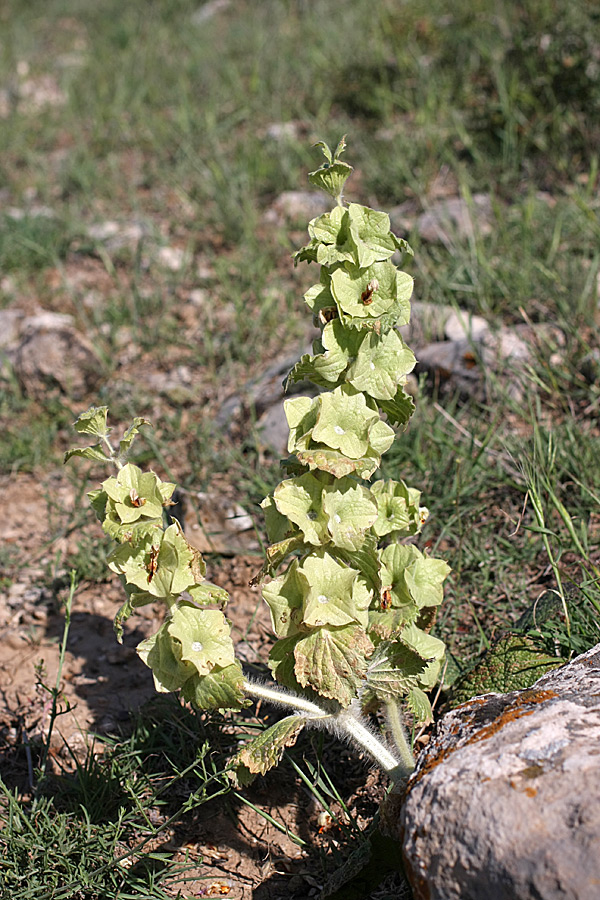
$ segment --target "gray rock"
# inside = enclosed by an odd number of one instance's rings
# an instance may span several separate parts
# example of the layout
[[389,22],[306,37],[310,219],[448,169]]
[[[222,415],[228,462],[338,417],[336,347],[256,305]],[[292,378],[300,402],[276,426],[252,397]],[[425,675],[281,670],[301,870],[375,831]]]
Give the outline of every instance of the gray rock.
[[409,782],[398,825],[407,872],[416,900],[589,900],[600,895],[600,662],[600,644],[567,665],[545,675],[528,691],[486,695],[472,700],[444,716],[418,761],[417,768]]
[[256,424],[256,430],[261,445],[268,448],[278,455],[287,455],[287,449],[289,434],[289,428],[285,414],[283,400],[280,400],[268,408],[259,419]]
[[486,395],[486,384],[481,364],[480,346],[475,349],[471,341],[465,339],[454,341],[438,341],[416,350],[417,361],[416,374],[425,372],[433,378],[437,388],[443,391],[458,391],[462,394],[483,401]]
[[588,382],[592,384],[596,383],[600,381],[600,348],[595,348],[584,356],[580,363],[580,370]]
[[193,13],[191,18],[194,25],[202,25],[219,13],[226,10],[231,4],[231,0],[209,0]]
[[[435,341],[415,350],[418,362],[416,371],[426,372],[432,375],[444,390],[458,391],[483,402],[500,393],[505,392],[516,401],[520,401],[525,392],[532,389],[529,367],[535,362],[535,351],[549,355],[549,351],[564,346],[564,334],[554,326],[549,327],[543,323],[532,325],[501,326],[492,331],[483,318],[476,316],[469,318],[468,314],[452,315],[445,319],[440,312],[440,321],[444,322],[444,332],[456,335],[456,339],[445,341]],[[555,352],[552,356],[553,363],[561,361]],[[470,336],[465,338],[465,327],[472,329]]]
[[7,308],[0,311],[0,347],[4,348],[8,348],[18,340],[25,317],[24,311],[18,308]]
[[412,349],[423,346],[432,341],[439,341],[444,339],[446,322],[454,314],[453,306],[419,301],[411,301],[411,318],[409,324],[398,328],[399,332]]
[[483,317],[459,310],[453,310],[446,321],[444,327],[445,334],[447,339],[454,341],[465,339],[473,341],[480,341],[488,334],[490,329],[488,323]]
[[490,196],[486,194],[478,193],[473,195],[471,204],[461,197],[445,198],[432,203],[430,207],[417,218],[416,227],[420,238],[425,241],[435,243],[442,243],[450,248],[455,240],[465,240],[473,238],[476,234],[487,235],[492,231],[493,214]]
[[20,341],[11,355],[15,373],[26,394],[41,401],[46,397],[49,390],[56,388],[77,401],[96,389],[103,375],[103,366],[91,342],[76,330],[71,315],[44,312],[37,315],[26,318],[22,324]]
[[277,142],[296,141],[299,139],[301,133],[305,131],[305,127],[303,122],[293,120],[284,122],[274,122],[268,125],[265,130],[265,136],[269,139]]
[[124,248],[135,249],[141,240],[150,233],[149,227],[141,222],[135,221],[122,223],[112,220],[105,221],[88,226],[87,233],[89,238],[105,245],[108,250],[115,251]]
[[286,221],[301,222],[305,225],[307,221],[328,211],[331,207],[331,200],[324,194],[318,191],[287,191],[282,193],[264,215],[264,221],[269,224],[284,225]]
[[[312,345],[308,345],[292,355],[283,356],[277,360],[254,379],[245,385],[241,391],[231,395],[225,400],[217,415],[215,423],[218,428],[229,430],[233,422],[241,416],[245,411],[252,410],[254,416],[258,419],[272,406],[281,402],[284,396],[282,382],[301,355],[312,352]],[[288,395],[303,393],[307,388],[311,388],[312,395],[316,394],[317,389],[305,382],[289,385]]]

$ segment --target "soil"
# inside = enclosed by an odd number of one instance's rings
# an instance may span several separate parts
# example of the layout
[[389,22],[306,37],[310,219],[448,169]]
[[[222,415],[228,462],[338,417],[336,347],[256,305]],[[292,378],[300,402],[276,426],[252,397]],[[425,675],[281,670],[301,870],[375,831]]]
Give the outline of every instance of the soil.
[[[3,547],[0,564],[0,762],[4,781],[27,795],[36,749],[47,733],[52,702],[47,687],[56,685],[60,647],[65,625],[64,605],[69,589],[65,563],[77,550],[78,532],[73,526],[84,507],[64,469],[40,477],[24,473],[0,480],[4,519]],[[234,900],[275,900],[279,898],[318,896],[324,880],[319,855],[339,852],[335,829],[323,825],[322,810],[289,767],[283,765],[244,791],[245,798],[303,839],[308,847],[302,848],[250,806],[229,795],[201,806],[193,820],[168,832],[160,849],[173,851],[176,858],[198,859],[197,880],[183,885],[187,896],[226,896]],[[126,733],[136,712],[159,702],[150,673],[134,652],[136,644],[160,625],[160,607],[147,606],[126,623],[123,646],[114,639],[112,620],[124,597],[118,581],[80,583],[74,595],[68,640],[60,680],[62,714],[56,720],[49,754],[56,769],[72,766],[71,750],[82,760],[97,736]],[[233,598],[228,608],[241,659],[266,659],[271,638],[268,610],[249,581],[261,565],[260,557],[247,555],[208,557],[208,577],[228,590]],[[355,753],[333,743],[325,761],[363,829],[369,825],[385,790],[385,783]],[[310,759],[312,749],[307,738],[306,755]]]

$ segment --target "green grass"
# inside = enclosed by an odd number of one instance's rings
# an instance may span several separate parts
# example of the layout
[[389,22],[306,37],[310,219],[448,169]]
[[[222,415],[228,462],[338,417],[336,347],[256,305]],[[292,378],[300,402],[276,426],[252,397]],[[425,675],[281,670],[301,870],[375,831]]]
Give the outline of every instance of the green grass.
[[171,702],[167,709],[158,702],[152,712],[139,716],[129,737],[90,747],[83,762],[75,758],[65,774],[47,774],[38,781],[36,793],[29,799],[0,781],[0,810],[2,859],[0,863],[0,882],[7,895],[24,900],[28,898],[93,900],[102,897],[129,897],[168,898],[174,895],[167,887],[174,881],[184,878],[191,865],[172,861],[172,853],[160,849],[159,837],[206,803],[230,789],[224,771],[225,754],[218,754],[218,730],[211,735],[212,753],[199,717]]

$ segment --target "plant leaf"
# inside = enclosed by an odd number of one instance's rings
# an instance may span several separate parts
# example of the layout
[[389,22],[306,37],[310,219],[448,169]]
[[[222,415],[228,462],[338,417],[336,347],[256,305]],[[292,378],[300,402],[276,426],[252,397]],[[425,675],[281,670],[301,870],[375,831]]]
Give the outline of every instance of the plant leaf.
[[311,184],[325,191],[334,198],[341,197],[345,183],[353,170],[352,166],[344,162],[338,161],[330,165],[326,163],[318,169],[309,173],[308,177]]
[[268,728],[241,748],[232,761],[234,767],[237,773],[240,766],[247,771],[237,774],[242,776],[241,784],[249,784],[247,773],[263,775],[280,762],[285,748],[294,744],[306,721],[303,716],[293,715],[284,718]]
[[377,501],[378,513],[377,519],[373,526],[373,530],[378,537],[392,534],[396,537],[417,534],[420,530],[428,515],[428,509],[419,506],[421,492],[415,489],[407,487],[405,483],[392,480],[385,481],[381,480],[374,483],[371,488],[371,495]]
[[279,638],[285,638],[298,632],[298,623],[301,618],[301,611],[307,587],[304,577],[298,570],[298,561],[294,559],[286,572],[262,587],[262,596],[270,608],[273,628]]
[[416,721],[420,724],[430,724],[433,720],[433,716],[430,701],[426,694],[417,686],[410,687],[407,697],[407,705],[415,717]]
[[343,455],[352,459],[360,459],[368,449],[370,429],[379,415],[368,407],[364,395],[350,386],[343,385],[331,392],[322,393],[318,398],[318,410],[316,422],[312,430],[312,439],[332,449],[338,449]]
[[386,213],[373,210],[355,203],[351,203],[348,209],[349,229],[356,248],[356,263],[361,268],[368,267],[377,261],[382,261],[390,258],[397,248],[397,242],[390,232],[390,219]]
[[181,653],[181,643],[169,633],[169,622],[166,622],[155,634],[138,644],[136,651],[144,663],[152,669],[156,690],[163,693],[175,691],[182,687],[187,680],[197,673],[197,669],[191,662],[182,660]]
[[425,669],[426,663],[418,654],[406,646],[397,642],[391,643],[386,642],[379,645],[369,663],[366,678],[366,685],[375,695],[379,699],[384,701],[395,700],[407,695],[410,689],[417,686],[417,678]]
[[235,661],[234,663],[223,668],[215,666],[210,673],[203,676],[196,674],[186,681],[183,686],[181,692],[183,699],[191,703],[199,709],[239,710],[248,704],[243,691],[244,676],[239,662]]
[[143,425],[152,425],[149,421],[142,417],[136,417],[133,421],[132,425],[128,428],[120,442],[119,453],[120,456],[124,456],[128,452],[135,437],[139,432],[140,427]]
[[366,334],[357,353],[355,361],[348,370],[346,380],[358,390],[366,392],[375,399],[393,400],[396,396],[399,384],[405,383],[407,374],[411,372],[416,363],[415,356],[397,332],[393,329],[382,336],[372,332]]
[[65,452],[64,457],[65,464],[70,459],[74,457],[84,458],[89,460],[107,462],[109,459],[103,451],[101,443],[99,443],[91,447],[85,448],[74,448]]
[[365,533],[376,522],[378,513],[377,506],[368,489],[346,478],[325,488],[322,499],[322,509],[327,519],[327,527],[335,545],[348,550],[358,550],[364,542]]
[[363,629],[357,625],[347,625],[340,628],[317,628],[309,635],[297,641],[294,647],[295,673],[300,684],[305,687],[310,686],[322,696],[337,700],[342,706],[347,707],[356,696],[361,685],[367,666],[366,657],[372,653],[373,646]]
[[354,622],[366,626],[368,618],[367,611],[371,596],[367,589],[354,591],[356,580],[358,576],[358,571],[338,562],[326,551],[320,550],[304,559],[299,569],[305,579],[304,604],[302,619],[305,624],[312,627],[349,625]]
[[167,626],[169,635],[179,641],[181,648],[180,658],[184,662],[192,664],[200,675],[206,675],[216,666],[223,668],[235,663],[235,655],[228,622],[221,611],[200,609],[183,600],[174,608]]
[[322,479],[308,472],[297,478],[287,479],[281,482],[274,491],[273,498],[278,511],[299,527],[308,543],[315,545],[319,545],[329,540],[327,529],[327,518],[322,508],[321,498],[325,486]]
[[108,406],[101,407],[91,407],[79,416],[73,424],[74,429],[79,433],[83,434],[96,435],[100,437],[107,437],[111,430],[107,425]]

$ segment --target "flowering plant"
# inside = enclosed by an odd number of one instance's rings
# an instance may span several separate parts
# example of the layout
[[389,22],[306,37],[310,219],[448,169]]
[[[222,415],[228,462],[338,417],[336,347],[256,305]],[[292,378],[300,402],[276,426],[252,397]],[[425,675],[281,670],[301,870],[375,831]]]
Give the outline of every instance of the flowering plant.
[[[290,372],[285,384],[307,378],[321,390],[316,396],[285,400],[285,412],[289,427],[288,458],[281,462],[287,476],[262,503],[270,545],[258,579],[270,611],[276,639],[268,660],[277,687],[246,678],[236,656],[225,611],[228,593],[205,579],[205,565],[198,551],[189,545],[178,522],[166,517],[175,485],[126,461],[133,439],[146,421],[137,417],[116,448],[110,441],[106,407],[88,409],[75,423],[76,431],[97,438],[93,446],[71,450],[65,455],[112,462],[118,471],[88,496],[105,530],[117,543],[108,565],[122,580],[127,598],[114,619],[119,641],[124,622],[137,608],[160,599],[168,608],[164,625],[136,648],[140,657],[152,670],[157,691],[176,692],[200,709],[237,709],[260,697],[292,712],[245,745],[232,763],[241,784],[274,766],[305,725],[326,728],[364,749],[395,780],[403,779],[413,766],[412,753],[402,724],[399,705],[404,702],[419,723],[430,720],[431,709],[426,692],[437,682],[445,650],[443,642],[429,633],[450,567],[442,560],[423,554],[409,539],[420,532],[429,512],[420,503],[420,492],[394,480],[369,482],[382,459],[415,408],[404,388],[416,359],[396,329],[409,321],[413,279],[391,262],[395,253],[412,253],[409,246],[390,231],[389,216],[355,203],[344,204],[343,187],[353,168],[339,158],[346,146],[343,138],[333,152],[320,142],[326,161],[308,177],[334,199],[334,208],[309,222],[309,242],[295,254],[295,261],[319,264],[319,280],[303,296],[321,333],[310,355],[303,356]],[[387,716],[389,739],[375,733],[365,716],[382,706]]]

